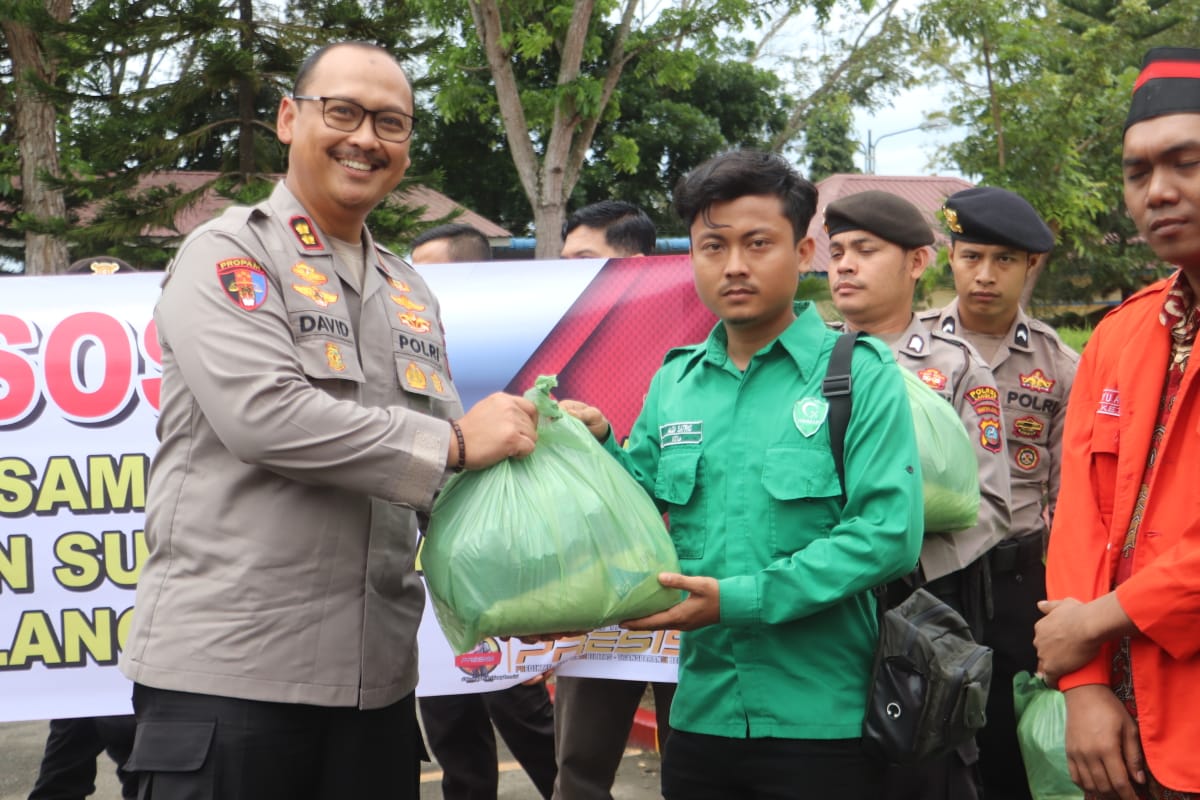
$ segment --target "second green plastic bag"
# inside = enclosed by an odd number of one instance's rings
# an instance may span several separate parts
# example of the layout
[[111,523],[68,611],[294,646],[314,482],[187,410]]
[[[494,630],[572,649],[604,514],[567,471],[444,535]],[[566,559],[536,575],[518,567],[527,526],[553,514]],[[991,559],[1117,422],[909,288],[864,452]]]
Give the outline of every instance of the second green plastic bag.
[[974,526],[977,522],[980,500],[977,459],[969,435],[953,406],[938,395],[909,370],[901,369],[912,414],[923,479],[925,530],[933,532],[953,532]]
[[543,375],[525,395],[539,409],[538,442],[532,454],[522,459],[507,459],[485,470],[453,476],[435,502],[420,559],[439,624],[456,654],[470,651],[482,638],[588,630],[664,610],[683,599],[680,591],[663,588],[656,579],[661,571],[679,572],[679,563],[661,516],[646,493],[603,448],[580,421],[561,411],[549,393],[556,384],[555,378]]
[[1017,734],[1031,793],[1035,800],[1083,800],[1085,794],[1071,781],[1065,749],[1066,712],[1064,696],[1060,691],[1048,688],[1043,680],[1021,670],[1013,679],[1014,702],[1017,718]]

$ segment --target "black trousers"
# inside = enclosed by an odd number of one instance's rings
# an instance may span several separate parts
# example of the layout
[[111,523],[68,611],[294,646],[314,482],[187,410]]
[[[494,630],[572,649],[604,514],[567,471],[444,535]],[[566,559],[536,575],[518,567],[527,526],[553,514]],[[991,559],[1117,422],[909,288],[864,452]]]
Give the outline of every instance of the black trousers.
[[505,743],[529,776],[543,799],[551,796],[557,771],[554,744],[554,711],[544,682],[533,685],[518,685],[500,691],[472,694],[422,697],[418,704],[427,739],[433,755],[443,770],[442,791],[444,800],[495,800],[498,790],[498,767],[495,731],[499,732]]
[[140,800],[344,800],[348,798],[411,800],[419,799],[420,759],[423,753],[413,693],[389,707],[373,710],[263,702],[163,690],[135,684],[133,696],[138,729],[128,768],[140,772]]
[[1037,660],[1033,644],[1034,626],[1041,615],[1036,606],[1037,601],[1045,599],[1045,568],[1042,559],[1042,536],[1038,533],[1001,543],[988,554],[992,585],[993,615],[985,626],[983,643],[993,648],[993,677],[986,710],[988,723],[977,736],[985,800],[1032,800],[1016,733],[1016,720],[1013,699],[1013,677],[1021,670],[1035,671]]
[[883,794],[883,771],[881,765],[863,754],[860,739],[828,740],[805,740],[772,738],[740,739],[704,735],[674,730],[668,740],[663,760],[662,789],[665,800],[842,800],[878,800]]
[[135,722],[133,715],[103,716],[50,720],[49,731],[37,779],[28,800],[81,800],[94,792],[97,773],[97,757],[106,751],[117,766],[116,771],[124,800],[132,800],[137,797],[137,777],[123,768],[133,747]]

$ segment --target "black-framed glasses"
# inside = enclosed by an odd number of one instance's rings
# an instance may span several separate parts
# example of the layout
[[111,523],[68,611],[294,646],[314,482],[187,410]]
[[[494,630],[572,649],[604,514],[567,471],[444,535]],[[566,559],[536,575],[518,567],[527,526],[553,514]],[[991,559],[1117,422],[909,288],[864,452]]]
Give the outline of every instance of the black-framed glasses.
[[321,102],[323,122],[330,128],[344,132],[354,132],[359,128],[367,115],[371,115],[375,135],[381,140],[393,143],[401,143],[409,139],[413,131],[414,123],[414,116],[395,109],[368,109],[353,101],[342,98],[322,96],[305,96],[293,95],[292,100]]

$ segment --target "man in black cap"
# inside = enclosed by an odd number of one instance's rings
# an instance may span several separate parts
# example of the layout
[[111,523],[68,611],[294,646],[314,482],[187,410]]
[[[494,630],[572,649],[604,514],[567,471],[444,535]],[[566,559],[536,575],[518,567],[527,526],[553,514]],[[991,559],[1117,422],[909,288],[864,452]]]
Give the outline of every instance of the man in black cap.
[[87,274],[106,275],[119,273],[130,273],[134,271],[133,267],[122,259],[110,256],[95,256],[78,259],[66,269],[66,274]]
[[1035,604],[1045,597],[1044,549],[1059,490],[1061,444],[1066,403],[1079,356],[1063,343],[1051,327],[1027,316],[1018,304],[1028,271],[1055,244],[1052,232],[1027,200],[1012,192],[992,187],[978,187],[955,193],[944,202],[943,215],[950,234],[949,258],[958,298],[943,309],[920,314],[925,327],[957,335],[971,343],[991,367],[998,387],[1011,479],[1011,535],[987,554],[993,614],[985,623],[983,642],[994,649],[994,674],[987,709],[987,724],[977,737],[980,750],[980,770],[987,800],[1027,800],[1031,797],[1018,744],[1011,680],[1018,671],[1036,669],[1036,654],[1032,645],[1033,627],[1040,615]]
[[1200,798],[1200,762],[1194,751],[1200,737],[1200,533],[1195,478],[1200,469],[1200,398],[1188,364],[1200,322],[1196,300],[1200,284],[1200,49],[1159,47],[1148,52],[1135,86],[1122,144],[1125,203],[1141,234],[1157,256],[1180,269],[1131,297],[1099,323],[1087,346],[1067,413],[1061,503],[1049,551],[1047,616],[1038,623],[1036,641],[1041,672],[1065,691],[1067,718],[1066,752],[1073,780],[1093,796],[1185,800]]
[[[116,772],[124,800],[137,798],[138,783],[136,774],[125,770],[124,765],[131,753],[135,731],[135,720],[132,714],[111,716],[52,719],[37,778],[27,800],[81,800],[94,792],[97,773],[97,757],[105,751],[117,764]],[[134,272],[133,268],[124,260],[109,256],[95,256],[77,260],[69,266],[64,274],[86,274],[105,275]]]
[[[986,604],[984,554],[1009,535],[1009,472],[996,384],[990,369],[966,341],[938,329],[928,330],[911,311],[916,283],[932,260],[934,236],[929,223],[916,207],[900,197],[883,191],[866,191],[838,199],[825,208],[824,222],[830,244],[828,275],[833,303],[846,321],[833,327],[867,333],[887,343],[901,366],[909,370],[956,409],[975,446],[981,499],[978,522],[973,528],[955,532],[925,530],[920,562],[925,588],[946,601],[968,621],[976,638],[982,637]],[[977,797],[977,748],[972,741],[954,753],[918,768],[893,767],[888,773],[887,800],[970,800]]]

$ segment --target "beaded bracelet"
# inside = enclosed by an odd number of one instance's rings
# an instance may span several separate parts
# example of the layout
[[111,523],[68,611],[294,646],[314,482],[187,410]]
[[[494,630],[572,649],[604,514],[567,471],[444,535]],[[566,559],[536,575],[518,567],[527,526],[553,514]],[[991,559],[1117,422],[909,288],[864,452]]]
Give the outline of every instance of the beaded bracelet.
[[465,441],[463,433],[460,426],[456,420],[450,418],[449,423],[457,440],[458,452],[457,464],[453,467],[453,471],[457,473],[464,470],[466,462]]

